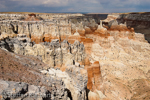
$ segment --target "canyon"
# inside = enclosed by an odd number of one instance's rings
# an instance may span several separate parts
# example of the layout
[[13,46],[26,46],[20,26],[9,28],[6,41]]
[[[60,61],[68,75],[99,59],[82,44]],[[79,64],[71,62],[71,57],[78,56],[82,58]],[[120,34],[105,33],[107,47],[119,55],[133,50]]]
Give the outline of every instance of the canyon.
[[0,16],[0,84],[0,99],[5,100],[150,100],[150,62],[149,25],[149,17],[150,13],[123,13],[101,14],[69,14],[35,13],[1,13]]

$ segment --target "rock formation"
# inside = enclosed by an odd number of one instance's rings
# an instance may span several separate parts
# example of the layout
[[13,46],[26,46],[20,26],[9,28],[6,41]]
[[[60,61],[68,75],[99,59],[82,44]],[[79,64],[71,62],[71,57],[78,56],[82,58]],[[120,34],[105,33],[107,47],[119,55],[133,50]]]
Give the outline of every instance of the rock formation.
[[97,90],[95,89],[100,90],[100,88],[102,81],[101,72],[100,65],[98,61],[97,61],[95,62],[91,65],[91,66],[87,68],[88,75],[88,79],[87,88],[92,91],[93,91]]
[[[1,94],[0,98],[3,99],[7,99],[11,98],[12,99],[17,99],[15,98],[20,99],[26,100],[29,99],[36,99],[41,100],[45,98],[46,98],[46,95],[48,98],[47,92],[46,94],[47,91],[45,87],[40,87],[32,85],[29,85],[25,83],[21,82],[22,83],[17,82],[7,81],[0,80],[1,87],[1,91],[0,94]],[[50,95],[49,96],[50,98]]]
[[[1,87],[0,90],[0,95],[1,99],[22,99],[24,100],[29,99],[33,99],[31,98],[37,99],[36,96],[37,98],[42,100],[48,98],[46,99],[55,100],[57,99],[62,100],[72,99],[77,100],[82,99],[87,97],[86,95],[87,71],[82,68],[76,65],[67,65],[64,72],[61,71],[61,70],[50,68],[48,70],[44,68],[48,65],[42,62],[40,58],[33,56],[27,56],[17,55],[17,54],[6,51],[0,49],[0,55],[1,53],[0,62],[0,69],[1,67],[0,73],[0,77],[2,80],[0,80]],[[23,91],[25,85],[26,89],[24,90]],[[44,91],[39,89],[45,89]],[[14,97],[10,95],[14,95],[16,97]],[[6,80],[8,81],[4,81],[4,80]],[[26,82],[24,83],[21,82]]]
[[46,42],[38,44],[34,44],[34,42],[30,42],[32,41],[24,34],[17,34],[19,35],[15,38],[6,39],[2,41],[1,42],[0,47],[3,48],[7,49],[7,50],[18,54],[25,55],[29,55],[36,56],[41,58],[43,62],[49,65],[49,67],[62,67],[60,66],[69,64],[73,65],[74,62],[81,62],[83,61],[85,56],[84,49],[84,45],[81,43],[77,41],[74,42],[74,44],[67,43],[69,42],[65,40],[62,42],[60,44],[58,39],[56,39],[52,40],[49,44],[49,42]]
[[149,32],[150,28],[149,30],[150,22],[149,17],[150,13],[146,12],[138,12],[140,13],[136,12],[138,13],[123,13],[121,14],[117,13],[109,14],[108,16],[104,21],[105,25],[106,24],[112,25],[110,24],[114,21],[112,20],[116,20],[120,23],[118,24],[122,23],[126,23],[127,27],[133,27],[136,33],[140,33],[144,34],[147,41],[149,42],[150,40],[149,34],[150,34]]
[[[150,99],[149,90],[150,81],[149,83],[150,73],[149,63],[150,57],[150,45],[145,39],[144,35],[135,31],[138,29],[134,29],[130,23],[129,25],[128,19],[132,19],[136,18],[132,14],[126,15],[114,14],[110,15],[104,20],[95,19],[95,17],[79,14],[16,14],[16,18],[13,14],[2,14],[1,16],[4,20],[1,19],[0,26],[0,66],[2,70],[0,70],[0,84],[6,85],[0,91],[1,98],[6,99],[16,99],[20,98],[26,100],[27,95],[31,93],[35,95],[42,93],[45,95],[51,95],[51,97],[46,99],[55,100],[113,100],[137,100]],[[8,94],[7,90],[9,90],[15,95],[20,92],[25,97],[5,98]],[[16,88],[17,85],[20,88],[15,92],[13,92],[12,88]],[[17,79],[10,80],[11,75],[16,77],[19,75]],[[10,69],[10,62],[13,62]],[[3,60],[6,56],[8,60]],[[45,99],[44,97],[41,97],[40,100]],[[31,74],[28,76],[24,73]],[[47,89],[42,90],[45,86]],[[126,21],[121,21],[125,19],[127,17]],[[37,81],[33,79],[37,77]],[[137,15],[137,20],[142,20],[138,18]],[[11,71],[17,71],[14,73]],[[23,77],[29,77],[27,79]],[[36,97],[31,99],[37,99]]]

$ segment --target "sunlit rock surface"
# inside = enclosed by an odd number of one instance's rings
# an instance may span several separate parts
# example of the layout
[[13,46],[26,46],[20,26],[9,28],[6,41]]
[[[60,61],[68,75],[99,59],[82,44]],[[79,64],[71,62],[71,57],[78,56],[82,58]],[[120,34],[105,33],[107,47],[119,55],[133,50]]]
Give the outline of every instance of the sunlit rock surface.
[[[5,99],[3,92],[8,89],[9,80],[14,82],[26,82],[22,84],[33,84],[28,87],[35,96],[35,91],[38,85],[48,87],[51,89],[47,89],[45,95],[50,93],[52,97],[47,99],[58,100],[56,99],[65,100],[133,100],[148,100],[150,97],[150,90],[149,86],[150,84],[149,80],[150,76],[150,45],[145,38],[147,36],[137,31],[138,28],[143,29],[144,25],[147,25],[149,20],[145,14],[108,14],[107,18],[102,20],[96,19],[93,14],[88,16],[81,14],[36,14],[33,13],[29,14],[1,14],[0,29],[0,42],[1,54],[1,58],[0,66],[2,70],[1,73],[2,77],[0,77],[2,79],[0,83],[6,86],[0,90],[0,96]],[[12,57],[17,55],[20,59],[22,56],[22,60],[15,60],[16,65],[30,67],[30,69],[25,71],[25,73],[29,73],[28,71],[32,70],[31,79],[35,81],[32,82],[27,79],[22,79],[23,75],[18,70],[17,67],[8,67],[7,63],[14,62],[10,59],[16,59]],[[39,84],[32,78],[37,76],[35,74],[35,68],[37,72],[38,70],[38,75],[42,75],[38,79],[43,81]],[[10,80],[10,77],[16,76],[14,69],[17,70],[16,72],[21,74],[19,77],[20,80],[13,78]],[[139,21],[137,24],[133,23],[140,20],[142,22],[146,20],[145,24],[142,24]],[[3,59],[6,57],[10,57],[9,61]],[[28,61],[23,58],[27,56]],[[20,63],[23,62],[23,65],[17,64]],[[6,65],[2,62],[6,61]],[[143,15],[143,18],[138,17]],[[43,96],[40,100],[44,99]],[[40,61],[43,64],[39,64]],[[11,69],[8,71],[5,69]],[[12,69],[13,73],[10,73]],[[31,91],[26,91],[27,93]],[[138,24],[138,27],[135,27]],[[53,80],[48,79],[52,78]],[[14,56],[7,56],[12,55]],[[33,59],[30,61],[28,60]],[[57,91],[60,90],[61,92]]]

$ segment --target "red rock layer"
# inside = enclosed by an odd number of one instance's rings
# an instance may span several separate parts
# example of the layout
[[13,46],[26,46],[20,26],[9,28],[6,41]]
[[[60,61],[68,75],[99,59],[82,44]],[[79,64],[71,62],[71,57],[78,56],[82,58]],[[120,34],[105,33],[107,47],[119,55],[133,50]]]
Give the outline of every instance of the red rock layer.
[[31,41],[33,41],[37,44],[41,42],[43,42],[43,36],[39,37],[33,36],[31,37]]
[[70,35],[62,35],[64,36],[60,36],[60,40],[61,38],[60,42],[65,41],[63,40],[68,40],[69,36]]
[[94,31],[92,30],[88,27],[86,27],[85,30],[85,35],[88,34],[93,34]]
[[60,39],[60,38],[56,36],[54,37],[48,34],[43,35],[45,36],[33,36],[32,34],[31,39],[32,43],[33,41],[37,44],[41,43],[42,42],[51,42],[51,40],[56,39]]
[[72,44],[76,41],[76,40],[81,41],[81,36],[80,35],[78,36],[72,35],[68,37],[68,42]]
[[126,31],[130,31],[126,26],[120,25],[112,25],[109,29],[109,30],[113,30],[124,31],[125,30]]
[[52,39],[58,39],[60,38],[56,36],[54,37],[49,34],[44,34],[43,39],[42,43],[43,42],[51,42]]
[[84,69],[86,69],[87,71],[87,69],[91,64],[90,60],[89,62],[89,57],[86,57],[81,63],[80,61],[80,65],[84,65]]
[[126,26],[122,25],[115,25],[111,26],[109,29],[108,27],[108,31],[114,31],[114,34],[117,30],[119,32],[118,37],[122,38],[127,37],[130,39],[135,39],[135,35],[134,28],[130,28],[130,27],[127,28]]
[[103,28],[102,29],[92,30],[90,28],[86,28],[85,31],[85,36],[89,35],[90,34],[101,37],[107,38],[109,36],[111,35],[107,32],[107,30]]
[[36,15],[37,14],[31,13],[33,14],[28,14],[28,17],[23,21],[39,21],[41,20],[37,18]]
[[92,66],[88,67],[87,69],[88,75],[88,79],[87,88],[92,91],[96,90],[94,89],[100,90],[100,86],[102,82],[101,78],[101,74],[99,62],[97,61],[93,63]]
[[[85,30],[84,29],[82,30],[83,29],[78,29],[78,33],[82,36],[85,36]],[[73,35],[76,31],[76,29],[72,29],[71,32]]]

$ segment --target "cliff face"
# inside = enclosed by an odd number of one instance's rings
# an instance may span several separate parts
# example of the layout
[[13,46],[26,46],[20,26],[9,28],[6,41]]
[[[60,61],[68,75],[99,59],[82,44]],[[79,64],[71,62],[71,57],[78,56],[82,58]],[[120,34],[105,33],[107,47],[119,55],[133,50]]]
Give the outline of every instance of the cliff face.
[[[44,61],[42,61],[42,55],[40,54],[43,54],[42,48],[34,48],[37,50],[33,51],[32,43],[29,47],[31,48],[25,49],[28,44],[26,43],[28,42],[20,43],[23,42],[16,39],[14,40],[5,40],[0,42],[1,47],[0,52],[0,69],[1,67],[0,74],[0,78],[3,80],[0,80],[1,87],[0,90],[0,98],[5,100],[6,99],[20,99],[24,100],[31,99],[41,99],[39,100],[48,99],[53,100],[60,99],[65,100],[69,99],[78,100],[85,99],[87,98],[86,94],[87,72],[80,65],[76,64],[75,65],[71,64],[72,59],[68,59],[69,56],[65,55],[64,61],[65,60],[70,62],[65,65],[61,66],[56,66],[50,64],[54,64],[52,59],[50,61],[51,56],[46,56],[50,63],[44,63]],[[59,57],[58,52],[55,54],[57,58],[54,59],[56,63],[56,65],[62,61],[58,60],[59,59],[64,59]],[[29,54],[25,56],[26,52],[27,53]],[[6,51],[10,49],[10,52]],[[56,69],[55,69],[51,67],[56,67]],[[39,55],[33,55],[35,54],[33,53],[37,54]],[[58,46],[60,45],[56,45],[54,46]]]
[[141,13],[135,13],[119,14],[120,13],[116,14],[115,13],[113,14],[108,14],[108,16],[104,21],[105,24],[111,25],[111,23],[115,20],[117,20],[119,24],[120,23],[126,23],[127,27],[133,27],[136,33],[141,33],[145,35],[145,38],[149,43],[150,39],[150,31],[149,33],[150,29],[149,27],[150,25],[150,21],[149,19],[150,13],[148,12],[143,13],[145,12]]
[[[64,100],[87,100],[85,99],[94,100],[109,100],[132,99],[140,99],[149,98],[149,73],[150,47],[149,43],[145,40],[145,36],[141,33],[137,33],[133,27],[137,27],[133,23],[129,24],[128,20],[139,20],[143,21],[146,20],[146,16],[140,19],[138,16],[132,16],[132,14],[124,15],[118,14],[108,15],[106,19],[102,21],[98,21],[97,16],[92,15],[72,14],[74,15],[64,14],[50,14],[46,15],[30,14],[23,15],[18,15],[14,20],[10,19],[5,16],[8,21],[1,21],[0,48],[6,50],[4,51],[8,53],[12,52],[12,54],[17,55],[28,57],[33,57],[37,58],[39,62],[45,63],[45,66],[40,66],[35,63],[30,66],[31,61],[25,63],[27,66],[37,70],[42,74],[44,74],[46,78],[44,82],[47,87],[61,87],[61,95],[57,94],[57,88],[51,91],[52,95],[51,99],[54,100],[58,98]],[[55,86],[46,84],[54,83],[46,77],[51,77],[59,80],[54,82]],[[8,80],[5,78],[2,80]],[[27,82],[24,79],[23,82]],[[60,82],[64,82],[62,84],[58,82]]]
[[149,33],[150,29],[149,26],[150,28],[150,22],[149,17],[150,19],[149,15],[150,17],[150,13],[144,13],[138,14],[134,13],[136,14],[132,14],[124,15],[124,14],[119,16],[118,20],[121,22],[126,22],[128,26],[132,27],[136,30],[134,31],[138,33],[143,33],[145,35],[145,39],[149,41],[147,42],[150,42],[150,34],[149,36],[150,32]]
[[[38,44],[34,44],[34,42],[30,42],[32,41],[24,35],[18,34],[18,36],[16,38],[6,39],[3,41],[1,41],[0,46],[1,48],[5,48],[10,51],[18,54],[25,55],[30,55],[40,57],[43,62],[47,64],[48,64],[49,67],[59,67],[59,68],[63,66],[68,64],[73,65],[73,63],[78,62],[83,62],[84,58],[85,58],[85,54],[84,49],[85,49],[83,44],[77,41],[74,42],[74,44],[67,43],[69,42],[65,40],[62,42],[60,44],[58,39],[55,39],[50,42],[46,42]],[[46,70],[46,67],[45,68]]]

